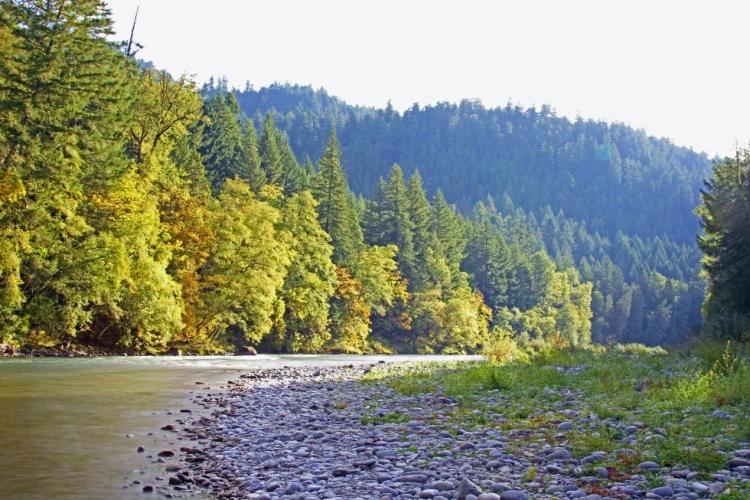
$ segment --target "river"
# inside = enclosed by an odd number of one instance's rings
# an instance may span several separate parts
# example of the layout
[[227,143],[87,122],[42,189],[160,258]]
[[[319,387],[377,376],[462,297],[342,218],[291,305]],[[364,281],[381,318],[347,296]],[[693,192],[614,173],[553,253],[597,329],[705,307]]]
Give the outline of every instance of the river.
[[[55,498],[85,499],[106,498],[132,498],[140,495],[141,487],[133,482],[153,478],[163,466],[154,462],[149,453],[176,442],[176,435],[158,430],[163,424],[176,422],[181,409],[190,409],[194,415],[202,410],[190,403],[192,392],[222,389],[225,383],[245,370],[285,366],[325,366],[366,363],[382,360],[388,362],[477,359],[473,357],[440,356],[259,355],[255,356],[161,357],[44,358],[0,359],[0,498],[44,499]],[[138,446],[144,446],[147,453],[136,453]]]

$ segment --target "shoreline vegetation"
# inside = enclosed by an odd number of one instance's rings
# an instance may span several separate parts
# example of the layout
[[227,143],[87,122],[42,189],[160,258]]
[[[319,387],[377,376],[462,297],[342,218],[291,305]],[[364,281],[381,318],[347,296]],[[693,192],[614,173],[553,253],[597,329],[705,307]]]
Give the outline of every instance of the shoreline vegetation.
[[[43,353],[119,352],[157,354],[177,350],[201,353],[233,352],[242,345],[269,352],[380,352],[460,354],[507,348],[508,338],[523,349],[582,348],[595,343],[640,342],[651,345],[677,343],[698,332],[704,282],[698,279],[699,252],[692,233],[673,240],[652,234],[654,227],[699,226],[691,211],[700,198],[699,173],[708,171],[707,159],[616,124],[565,121],[544,108],[487,110],[477,103],[442,108],[415,139],[434,142],[437,123],[449,123],[445,143],[455,142],[465,160],[448,162],[452,171],[476,189],[486,189],[489,181],[502,180],[505,191],[445,196],[438,181],[407,165],[414,142],[399,145],[389,158],[347,156],[350,143],[366,144],[385,135],[378,125],[351,132],[358,120],[407,125],[412,115],[427,118],[432,112],[379,110],[332,121],[315,131],[321,146],[311,158],[294,146],[299,138],[276,109],[248,115],[249,94],[172,75],[135,58],[128,45],[111,41],[113,26],[105,1],[89,0],[44,3],[0,0],[0,160],[0,343]],[[716,179],[707,184],[699,214],[706,234],[700,241],[709,286],[705,311],[715,333],[739,339],[747,332],[745,207],[733,193],[745,193],[748,153],[736,157],[715,167]],[[665,177],[665,186],[640,193],[661,202],[677,187],[679,212],[628,214],[627,221],[645,220],[632,234],[620,233],[623,196],[645,179]],[[352,190],[348,178],[377,158],[384,175]],[[475,156],[486,142],[515,144],[512,156],[498,155],[491,164]],[[576,213],[596,199],[612,201],[610,210],[566,216],[563,206]],[[530,186],[541,190],[517,207],[512,197]],[[437,147],[424,172],[446,167]],[[552,203],[552,194],[580,184],[581,189]],[[600,186],[586,183],[601,173]],[[340,142],[336,126],[348,131]]]
[[550,350],[528,358],[502,362],[489,361],[416,364],[377,364],[358,367],[314,368],[279,368],[247,372],[229,384],[227,391],[196,396],[194,402],[212,412],[174,427],[177,434],[198,444],[178,450],[161,450],[167,458],[167,476],[143,488],[179,495],[200,489],[217,498],[413,498],[507,500],[534,498],[702,498],[739,499],[750,496],[750,363],[747,349],[705,342],[688,350],[667,351],[634,346],[573,352]]

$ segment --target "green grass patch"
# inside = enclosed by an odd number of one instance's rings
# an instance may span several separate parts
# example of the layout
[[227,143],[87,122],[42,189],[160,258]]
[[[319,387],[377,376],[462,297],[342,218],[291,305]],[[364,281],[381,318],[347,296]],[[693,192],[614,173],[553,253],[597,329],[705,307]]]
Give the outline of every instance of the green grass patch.
[[409,420],[409,418],[399,412],[391,412],[384,415],[364,415],[360,418],[360,422],[364,425],[375,424],[379,424],[400,423],[405,422]]
[[[415,367],[383,367],[368,374],[367,383],[386,384],[400,394],[436,393],[453,398],[460,404],[447,414],[452,424],[463,427],[492,427],[512,435],[516,429],[534,429],[538,436],[518,435],[518,440],[539,439],[549,444],[566,444],[578,458],[596,451],[610,452],[623,447],[634,448],[635,454],[609,458],[609,463],[618,470],[634,472],[639,460],[655,460],[666,466],[685,467],[706,473],[722,469],[724,462],[723,452],[750,440],[750,364],[747,347],[729,344],[703,343],[689,351],[684,349],[669,353],[663,350],[634,345],[605,349],[601,347],[577,351],[547,351],[515,361],[432,364]],[[567,419],[558,408],[572,394],[583,418],[592,413],[598,417],[597,423],[585,432],[574,431],[562,434],[555,430],[555,420]],[[645,442],[646,432],[638,431],[635,444],[626,444],[623,431],[617,429],[625,425],[642,421],[650,432],[660,427],[667,439]],[[725,419],[712,415],[717,408],[733,417]]]

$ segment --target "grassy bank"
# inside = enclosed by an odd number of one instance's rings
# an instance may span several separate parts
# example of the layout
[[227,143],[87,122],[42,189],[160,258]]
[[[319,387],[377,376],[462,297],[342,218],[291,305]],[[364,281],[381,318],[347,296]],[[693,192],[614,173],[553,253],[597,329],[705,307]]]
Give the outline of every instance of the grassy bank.
[[[750,447],[750,364],[745,346],[707,343],[677,352],[631,347],[574,352],[552,351],[503,364],[489,362],[449,365],[434,365],[411,369],[383,367],[370,373],[365,382],[387,384],[402,394],[439,393],[458,402],[449,417],[464,428],[481,427],[498,429],[512,437],[510,453],[514,444],[520,446],[534,440],[543,445],[568,447],[575,459],[604,451],[608,458],[601,465],[607,468],[611,482],[641,472],[638,467],[642,462],[652,461],[671,470],[685,469],[694,472],[696,478],[710,480],[713,474],[725,469],[729,451]],[[722,498],[748,498],[750,486],[736,482],[722,494]],[[658,473],[646,473],[648,480],[656,484],[660,481]],[[529,471],[529,480],[540,480],[535,471]],[[571,401],[577,410],[574,415],[569,409]],[[379,418],[397,420],[397,414]],[[583,467],[593,469],[593,463]]]

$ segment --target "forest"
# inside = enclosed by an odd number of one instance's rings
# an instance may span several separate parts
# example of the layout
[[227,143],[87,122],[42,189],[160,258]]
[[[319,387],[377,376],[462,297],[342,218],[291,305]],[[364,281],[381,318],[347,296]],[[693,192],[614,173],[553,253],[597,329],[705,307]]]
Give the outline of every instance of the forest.
[[160,353],[174,347],[200,353],[231,351],[245,345],[276,352],[477,352],[508,341],[533,347],[554,346],[574,348],[594,342],[663,344],[680,341],[700,331],[702,303],[709,330],[738,338],[748,334],[749,205],[748,153],[714,163],[714,179],[708,158],[623,125],[559,118],[549,107],[488,109],[473,101],[397,111],[352,107],[320,90],[287,85],[231,91],[223,80],[200,86],[186,77],[174,77],[137,60],[129,44],[114,44],[108,11],[96,0],[60,4],[51,10],[42,3],[1,1],[0,26],[0,342],[20,346],[98,346],[127,352]]

